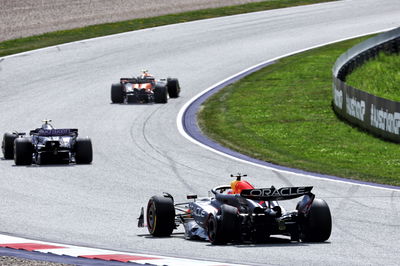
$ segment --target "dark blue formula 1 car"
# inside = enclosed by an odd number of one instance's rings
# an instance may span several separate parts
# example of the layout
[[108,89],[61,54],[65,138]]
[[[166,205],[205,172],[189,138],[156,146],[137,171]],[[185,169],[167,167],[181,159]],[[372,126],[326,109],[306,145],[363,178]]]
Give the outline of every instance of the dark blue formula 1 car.
[[39,128],[30,131],[30,137],[25,137],[26,133],[21,133],[17,132],[4,134],[2,144],[2,150],[5,159],[14,159],[16,165],[29,165],[33,163],[37,164],[58,163],[64,163],[91,164],[93,156],[91,139],[87,138],[78,138],[78,129],[56,129],[50,124],[51,120],[43,120],[44,124]]
[[[174,230],[181,224],[185,227],[185,239],[203,239],[208,240],[213,244],[223,244],[235,242],[249,243],[266,242],[271,235],[283,235],[290,236],[291,241],[316,242],[323,242],[329,239],[332,225],[330,209],[325,201],[321,199],[315,199],[315,195],[311,193],[312,187],[285,187],[278,189],[274,187],[266,188],[255,188],[245,181],[241,181],[241,175],[238,174],[230,186],[219,186],[212,189],[212,197],[197,199],[197,195],[188,195],[187,198],[194,200],[186,203],[175,203],[173,197],[167,193],[162,196],[152,196],[147,205],[146,217],[147,227],[150,234],[157,237],[170,236]],[[302,197],[293,211],[287,211],[280,205],[279,201],[292,199]],[[138,226],[145,227],[144,208],[142,208]]]

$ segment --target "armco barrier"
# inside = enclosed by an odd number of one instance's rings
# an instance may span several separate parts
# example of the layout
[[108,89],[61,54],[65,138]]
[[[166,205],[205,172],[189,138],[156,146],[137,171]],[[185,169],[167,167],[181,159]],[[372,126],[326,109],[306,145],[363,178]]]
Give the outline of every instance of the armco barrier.
[[333,68],[333,108],[336,113],[351,123],[363,128],[376,135],[396,142],[400,142],[400,103],[372,95],[359,89],[350,86],[345,83],[347,75],[351,73],[356,68],[370,58],[375,57],[380,51],[384,51],[392,53],[399,53],[400,49],[400,27],[390,31],[380,34],[361,43],[353,47],[341,55],[337,60]]

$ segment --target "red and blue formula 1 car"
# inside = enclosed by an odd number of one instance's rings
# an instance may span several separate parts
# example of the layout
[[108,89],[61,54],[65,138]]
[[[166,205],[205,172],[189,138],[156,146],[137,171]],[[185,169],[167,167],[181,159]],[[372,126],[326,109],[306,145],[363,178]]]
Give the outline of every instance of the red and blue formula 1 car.
[[[247,182],[241,180],[242,175],[238,174],[230,186],[226,185],[216,187],[211,190],[213,197],[199,198],[195,195],[188,195],[187,198],[194,201],[182,203],[175,203],[173,198],[168,192],[161,196],[152,196],[148,202],[146,216],[147,227],[150,234],[157,237],[168,237],[182,223],[185,230],[185,239],[203,239],[208,240],[213,244],[223,244],[235,242],[266,242],[271,235],[283,235],[290,236],[291,241],[316,242],[324,242],[330,238],[332,223],[330,210],[326,202],[321,199],[315,199],[311,186],[301,187],[284,187],[278,189],[274,187],[264,188],[255,188]],[[297,198],[302,197],[293,211],[286,211],[278,202]],[[144,208],[142,208],[138,226],[145,227]]]

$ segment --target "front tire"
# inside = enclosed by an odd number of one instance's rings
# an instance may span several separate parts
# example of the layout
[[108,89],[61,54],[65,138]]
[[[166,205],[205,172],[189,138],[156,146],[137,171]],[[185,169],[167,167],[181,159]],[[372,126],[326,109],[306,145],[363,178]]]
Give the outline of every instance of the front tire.
[[14,141],[18,136],[17,134],[7,133],[5,133],[3,137],[2,144],[2,150],[4,158],[5,159],[13,159],[14,153]]
[[111,89],[111,99],[112,103],[123,103],[124,99],[123,87],[122,84],[118,83],[114,84],[112,84]]
[[89,138],[77,138],[75,145],[75,160],[76,164],[90,164],[92,161],[93,157],[93,153],[91,139]]
[[147,227],[149,232],[152,236],[159,237],[166,237],[171,235],[173,230],[175,227],[175,209],[173,199],[169,197],[159,196],[154,196],[150,198],[147,207],[146,215],[147,223]]
[[32,142],[30,138],[16,138],[14,142],[14,161],[16,165],[31,165],[32,163],[32,157],[33,149]]
[[168,78],[167,81],[168,93],[170,98],[177,98],[179,97],[180,89],[181,91],[178,79],[174,78]]
[[332,226],[332,222],[331,215],[329,207],[325,201],[321,199],[314,199],[313,203],[307,216],[301,226],[302,229],[300,233],[300,239],[304,242],[323,242],[329,239],[331,232]]

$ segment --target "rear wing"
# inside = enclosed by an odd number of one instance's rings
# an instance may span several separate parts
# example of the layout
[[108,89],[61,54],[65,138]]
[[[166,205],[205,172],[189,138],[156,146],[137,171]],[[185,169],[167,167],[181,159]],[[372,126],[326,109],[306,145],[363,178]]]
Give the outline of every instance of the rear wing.
[[78,134],[78,129],[49,129],[51,130],[44,129],[40,129],[38,130],[33,130],[31,131],[31,135],[46,136],[77,136]]
[[148,77],[144,78],[120,78],[120,83],[124,84],[127,83],[137,84],[154,83],[155,81],[156,80],[152,77]]
[[240,195],[243,197],[254,200],[262,200],[266,201],[273,200],[288,200],[300,197],[306,195],[312,195],[311,191],[313,187],[312,186],[300,187],[285,187],[277,189],[272,186],[269,188],[264,188],[248,189],[242,190]]
[[138,80],[135,78],[120,78],[120,83],[138,83]]

